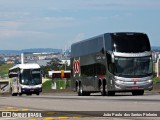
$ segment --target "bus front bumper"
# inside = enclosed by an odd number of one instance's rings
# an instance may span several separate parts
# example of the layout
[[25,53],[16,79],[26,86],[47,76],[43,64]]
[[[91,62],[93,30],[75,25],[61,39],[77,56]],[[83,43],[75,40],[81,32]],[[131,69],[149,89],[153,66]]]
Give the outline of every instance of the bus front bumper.
[[42,88],[21,88],[21,93],[38,93],[42,92]]
[[153,88],[153,83],[154,82],[150,81],[145,83],[143,82],[136,82],[136,85],[135,82],[125,83],[126,82],[122,83],[116,82],[115,83],[114,87],[115,91],[126,91],[141,90],[147,90],[151,91]]

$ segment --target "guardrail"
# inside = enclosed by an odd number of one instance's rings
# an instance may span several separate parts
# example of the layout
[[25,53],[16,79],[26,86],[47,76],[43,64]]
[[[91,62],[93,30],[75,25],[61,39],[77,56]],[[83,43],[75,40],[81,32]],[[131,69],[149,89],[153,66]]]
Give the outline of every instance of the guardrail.
[[10,84],[9,83],[9,79],[0,79],[0,93],[4,93],[9,92]]

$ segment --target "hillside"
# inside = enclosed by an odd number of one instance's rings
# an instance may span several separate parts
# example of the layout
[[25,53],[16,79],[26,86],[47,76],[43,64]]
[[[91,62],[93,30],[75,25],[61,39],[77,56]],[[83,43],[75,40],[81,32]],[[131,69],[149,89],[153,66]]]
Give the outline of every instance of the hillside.
[[159,51],[160,53],[160,47],[158,46],[153,46],[151,47],[153,51],[157,51],[158,52]]
[[[38,53],[47,52],[62,53],[62,49],[47,48],[31,48],[33,49],[29,49],[15,50],[0,50],[0,54],[13,54],[18,55],[22,53]],[[151,47],[153,51],[159,51],[160,53],[160,46],[153,46]]]
[[36,53],[49,52],[60,53],[63,51],[60,49],[46,48],[32,48],[34,49],[29,49],[15,50],[0,50],[0,54],[15,54],[28,53]]

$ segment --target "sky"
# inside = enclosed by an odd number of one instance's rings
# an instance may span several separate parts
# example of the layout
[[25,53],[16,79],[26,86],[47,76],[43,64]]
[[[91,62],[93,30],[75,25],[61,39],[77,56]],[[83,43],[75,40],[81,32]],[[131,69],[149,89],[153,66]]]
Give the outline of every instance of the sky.
[[110,32],[142,32],[147,33],[150,40],[152,46],[160,46],[160,0],[0,0],[0,50],[17,50],[35,48],[55,48],[60,49],[69,48],[72,43],[86,39],[92,37],[105,33]]

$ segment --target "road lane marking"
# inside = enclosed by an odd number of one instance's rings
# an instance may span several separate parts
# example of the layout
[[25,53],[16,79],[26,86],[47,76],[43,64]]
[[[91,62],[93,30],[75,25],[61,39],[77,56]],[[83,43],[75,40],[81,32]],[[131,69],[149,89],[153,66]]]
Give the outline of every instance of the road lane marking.
[[18,112],[19,110],[18,109],[14,109],[8,110],[10,109],[4,109],[6,110],[2,110],[2,112]]
[[55,112],[48,112],[47,115],[51,115],[55,114]]
[[44,120],[56,120],[52,117],[46,117],[48,118],[44,118]]
[[31,118],[28,120],[39,120],[36,118]]
[[30,110],[25,108],[20,111],[28,111]]
[[58,116],[58,120],[67,119],[71,118],[70,117],[64,116],[60,116],[59,118]]
[[7,109],[13,109],[15,107],[9,106],[8,105]]

